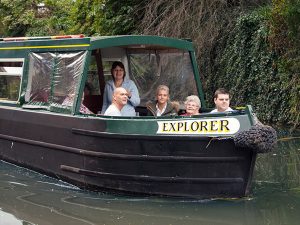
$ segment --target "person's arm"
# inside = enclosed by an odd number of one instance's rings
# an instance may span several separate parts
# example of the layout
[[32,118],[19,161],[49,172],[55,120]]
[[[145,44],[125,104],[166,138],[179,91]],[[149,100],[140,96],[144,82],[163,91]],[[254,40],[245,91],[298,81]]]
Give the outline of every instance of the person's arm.
[[130,80],[130,82],[129,91],[131,92],[131,96],[132,97],[128,98],[128,100],[132,106],[136,107],[137,106],[140,104],[140,99],[138,90],[134,82]]
[[156,116],[156,112],[155,111],[152,107],[151,105],[153,104],[149,101],[146,103],[147,112],[147,116]]
[[103,97],[103,102],[101,112],[101,114],[104,114],[109,105],[108,98],[108,85],[105,85],[105,87]]

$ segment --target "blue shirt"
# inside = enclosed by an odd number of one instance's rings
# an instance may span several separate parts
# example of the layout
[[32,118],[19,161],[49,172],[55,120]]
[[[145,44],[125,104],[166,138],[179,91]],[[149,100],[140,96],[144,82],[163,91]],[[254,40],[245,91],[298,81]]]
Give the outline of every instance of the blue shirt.
[[[128,97],[128,101],[126,105],[122,108],[121,112],[122,116],[136,116],[135,107],[139,105],[140,103],[140,99],[137,87],[133,81],[128,79],[125,79],[122,84],[121,87],[122,87],[131,92],[132,95],[130,99]],[[116,87],[115,88],[114,82],[113,80],[109,80],[106,84],[105,86],[103,98],[103,104],[102,108],[101,113],[104,114],[107,108],[111,105],[113,93]]]

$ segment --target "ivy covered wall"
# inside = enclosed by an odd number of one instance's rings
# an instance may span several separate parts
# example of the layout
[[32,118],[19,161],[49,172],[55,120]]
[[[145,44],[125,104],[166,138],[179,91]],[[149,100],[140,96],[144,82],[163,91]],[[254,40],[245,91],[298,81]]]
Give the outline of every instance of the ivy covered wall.
[[[148,0],[149,2],[145,11],[145,15],[140,24],[140,33],[144,34],[159,35],[182,38],[190,37],[195,45],[200,74],[207,101],[209,107],[214,107],[213,94],[215,90],[221,87],[227,88],[232,93],[232,106],[252,105],[259,118],[262,122],[271,124],[288,125],[294,127],[300,127],[300,35],[300,0],[243,0],[239,1],[205,0],[199,1],[187,0],[183,2],[178,0],[170,0],[167,5],[158,0]],[[177,22],[174,24],[175,17]]]
[[[294,127],[299,127],[300,119],[300,62],[299,33],[295,32],[293,34],[290,26],[289,28],[288,16],[298,14],[300,19],[300,4],[291,6],[287,1],[284,0],[274,1],[277,6],[272,8],[266,7],[260,9],[239,17],[233,29],[228,33],[228,37],[221,42],[215,52],[215,59],[214,72],[207,77],[206,86],[207,100],[213,99],[213,92],[219,87],[226,87],[232,94],[232,105],[237,106],[242,106],[246,104],[251,104],[257,113],[259,119],[265,122],[273,124],[290,125]],[[299,32],[299,21],[295,20],[290,20],[291,25]],[[278,4],[281,8],[280,13],[278,13]],[[289,12],[295,9],[299,11]],[[294,26],[298,21],[298,27]]]

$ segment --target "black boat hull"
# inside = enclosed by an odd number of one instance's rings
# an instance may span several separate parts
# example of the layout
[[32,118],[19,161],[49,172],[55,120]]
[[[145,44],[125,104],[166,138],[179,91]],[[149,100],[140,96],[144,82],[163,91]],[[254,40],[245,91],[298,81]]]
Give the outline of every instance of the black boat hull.
[[123,191],[136,194],[161,195],[200,198],[223,197],[242,197],[249,194],[251,181],[256,157],[256,153],[250,150],[236,148],[231,138],[218,138],[190,136],[148,135],[126,134],[115,134],[106,132],[106,121],[94,118],[66,116],[52,113],[35,112],[18,109],[0,108],[0,158],[2,159],[69,182],[86,189]]

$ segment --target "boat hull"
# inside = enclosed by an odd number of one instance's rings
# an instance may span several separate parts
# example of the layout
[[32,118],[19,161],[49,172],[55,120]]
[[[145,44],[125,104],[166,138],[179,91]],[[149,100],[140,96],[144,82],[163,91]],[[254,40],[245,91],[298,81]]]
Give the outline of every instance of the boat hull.
[[[45,113],[19,109],[12,110],[8,108],[0,108],[0,158],[18,165],[67,181],[85,189],[100,190],[110,190],[126,192],[136,194],[159,195],[199,198],[224,197],[242,197],[249,194],[252,176],[256,155],[253,151],[246,149],[240,149],[236,147],[232,138],[216,138],[208,137],[132,134],[110,133],[106,132],[107,124],[105,119],[69,116],[51,113]],[[126,129],[126,125],[121,129]]]

